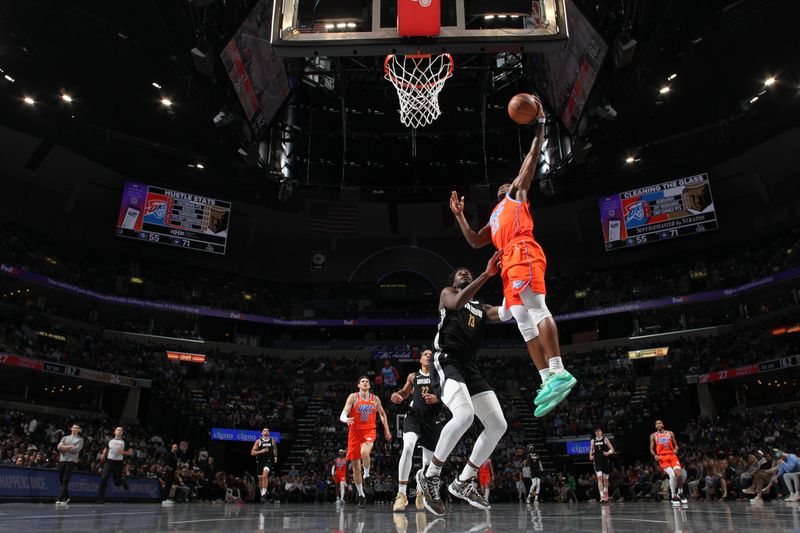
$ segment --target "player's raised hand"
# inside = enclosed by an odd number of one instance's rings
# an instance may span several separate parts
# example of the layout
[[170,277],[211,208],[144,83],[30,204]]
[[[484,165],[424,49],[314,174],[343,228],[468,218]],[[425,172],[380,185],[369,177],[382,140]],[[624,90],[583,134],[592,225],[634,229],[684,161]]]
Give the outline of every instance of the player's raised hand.
[[390,399],[392,403],[399,404],[403,402],[403,397],[398,393],[396,392],[391,395]]
[[456,192],[452,190],[449,204],[452,212],[456,217],[463,215],[464,205],[464,197],[459,198]]
[[485,272],[489,277],[493,276],[497,274],[500,268],[501,252],[497,250],[489,260]]

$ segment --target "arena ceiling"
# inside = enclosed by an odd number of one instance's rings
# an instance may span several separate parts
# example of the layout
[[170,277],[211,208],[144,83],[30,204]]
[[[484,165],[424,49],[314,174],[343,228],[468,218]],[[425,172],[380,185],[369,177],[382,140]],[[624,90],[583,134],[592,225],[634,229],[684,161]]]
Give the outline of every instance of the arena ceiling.
[[[215,57],[256,2],[252,0],[143,0],[68,2],[53,0],[0,3],[0,122],[78,151],[137,179],[187,188],[225,190],[228,198],[252,200],[288,208],[307,197],[341,197],[366,199],[442,199],[452,187],[479,194],[516,173],[521,149],[530,141],[530,132],[511,125],[503,108],[513,93],[534,89],[535,67],[527,65],[509,83],[487,84],[487,78],[497,74],[496,62],[489,56],[456,57],[461,68],[442,93],[443,118],[413,137],[397,120],[395,95],[382,76],[382,58],[334,59],[328,67],[334,84],[303,83],[308,66],[301,60],[289,63],[289,70],[299,81],[273,122],[272,138],[293,141],[290,161],[293,199],[284,203],[278,200],[280,173],[258,165],[256,141],[240,119],[218,128],[212,120],[222,109],[232,116],[242,113],[226,74]],[[638,41],[632,64],[616,69],[610,52],[601,70],[571,160],[552,172],[556,193],[547,203],[604,192],[631,184],[703,170],[797,124],[800,113],[800,70],[795,55],[800,46],[792,0],[734,1],[577,0],[579,7],[610,44],[622,33]],[[211,71],[203,74],[193,61],[190,49],[197,48],[211,58]],[[488,87],[485,130],[481,120],[481,87]],[[25,95],[36,100],[33,106],[22,101]],[[348,150],[343,159],[343,136]]]

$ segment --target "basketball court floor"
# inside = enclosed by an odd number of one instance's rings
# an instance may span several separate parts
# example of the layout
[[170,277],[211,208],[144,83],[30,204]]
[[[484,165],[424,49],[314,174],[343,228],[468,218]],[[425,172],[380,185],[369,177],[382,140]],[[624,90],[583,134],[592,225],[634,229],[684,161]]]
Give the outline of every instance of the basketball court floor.
[[518,504],[496,504],[490,512],[482,512],[464,505],[452,505],[444,518],[438,519],[430,513],[411,510],[404,513],[392,513],[390,505],[348,506],[340,510],[326,504],[296,505],[177,504],[167,510],[156,504],[74,504],[60,511],[47,504],[3,504],[0,508],[0,530],[12,532],[129,532],[144,531],[260,532],[279,531],[307,533],[321,531],[348,533],[408,533],[558,531],[610,532],[711,531],[763,532],[770,531],[800,531],[800,504],[773,502],[755,506],[745,502],[728,503],[695,503],[684,509],[672,509],[667,503],[615,503],[603,506],[596,504],[540,504],[533,506]]

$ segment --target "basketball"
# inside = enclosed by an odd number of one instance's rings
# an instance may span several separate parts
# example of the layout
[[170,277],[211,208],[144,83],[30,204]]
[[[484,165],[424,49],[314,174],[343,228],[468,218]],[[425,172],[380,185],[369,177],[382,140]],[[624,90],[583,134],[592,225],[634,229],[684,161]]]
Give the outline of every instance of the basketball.
[[508,108],[509,117],[516,123],[522,125],[529,124],[535,120],[539,113],[539,105],[538,101],[532,94],[521,93],[516,95],[509,101]]

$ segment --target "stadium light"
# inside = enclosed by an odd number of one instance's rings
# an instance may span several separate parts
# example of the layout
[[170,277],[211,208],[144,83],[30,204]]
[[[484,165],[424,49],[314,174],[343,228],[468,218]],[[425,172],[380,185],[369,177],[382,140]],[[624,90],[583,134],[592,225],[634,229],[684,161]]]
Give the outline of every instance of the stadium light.
[[161,88],[162,90],[162,86],[158,83],[154,81],[150,84],[155,88],[160,90]]
[[73,102],[73,98],[68,94],[66,93],[62,93],[60,97],[62,101],[63,101],[67,103],[71,103]]
[[769,77],[764,81],[764,85],[767,87],[771,86],[772,85],[776,82],[776,78],[774,77]]
[[677,75],[678,74],[674,73],[669,76],[668,76],[667,80],[670,81],[674,80],[677,76]]
[[15,79],[9,75],[7,74],[5,74],[4,77],[6,80],[12,83],[16,82],[15,81]]
[[636,159],[632,156],[628,156],[625,160],[625,163],[630,164],[634,162],[635,160]]
[[36,103],[34,99],[35,98],[33,98],[29,96],[25,96],[23,99],[24,102],[29,105],[32,106]]
[[661,94],[665,94],[669,92],[671,90],[669,86],[664,86],[660,88],[659,93]]
[[160,101],[163,106],[166,107],[171,107],[173,104],[171,100],[165,97],[162,97]]

